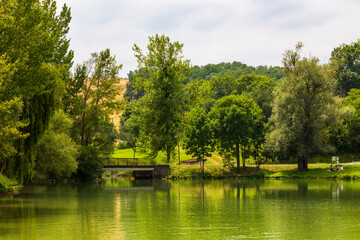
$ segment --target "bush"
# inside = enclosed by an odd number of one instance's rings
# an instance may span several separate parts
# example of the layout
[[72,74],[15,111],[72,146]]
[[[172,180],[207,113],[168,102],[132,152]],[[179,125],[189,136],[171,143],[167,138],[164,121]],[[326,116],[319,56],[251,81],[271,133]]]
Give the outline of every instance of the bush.
[[102,172],[103,163],[101,158],[100,155],[99,149],[95,147],[90,145],[90,146],[83,147],[80,154],[78,158],[78,162],[79,162],[77,174],[79,178],[87,180],[91,180],[97,178]]
[[13,188],[11,186],[17,185],[18,183],[17,181],[8,179],[8,178],[1,174],[0,175],[0,192],[9,192],[13,191]]
[[70,177],[72,173],[76,171],[78,163],[77,164],[76,157],[78,148],[74,141],[69,137],[72,121],[63,111],[57,111],[50,120],[49,127],[37,144],[37,164],[36,168],[37,172],[36,177],[39,179],[62,179]]

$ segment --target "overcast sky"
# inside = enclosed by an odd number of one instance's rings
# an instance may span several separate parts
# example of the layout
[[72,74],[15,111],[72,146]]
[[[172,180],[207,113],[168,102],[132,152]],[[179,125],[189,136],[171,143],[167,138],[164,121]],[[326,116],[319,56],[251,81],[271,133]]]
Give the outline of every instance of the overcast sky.
[[323,63],[328,61],[333,48],[343,43],[350,43],[360,38],[360,1],[355,0],[229,0],[116,0],[57,0],[58,6],[62,6],[65,2],[71,8],[72,16],[70,27],[71,48],[75,51],[75,63],[81,63],[90,57],[90,53],[110,48],[112,53],[116,55],[118,63],[124,64],[119,76],[126,77],[129,71],[137,69],[137,63],[132,50],[134,42],[145,51],[149,35],[164,34],[170,37],[171,41],[178,41],[184,44],[183,52],[185,59],[190,59],[193,65],[205,65],[209,63],[229,62],[238,61],[252,66],[265,65],[280,66],[283,51],[294,48],[297,41],[302,41],[305,45],[303,56],[318,56]]

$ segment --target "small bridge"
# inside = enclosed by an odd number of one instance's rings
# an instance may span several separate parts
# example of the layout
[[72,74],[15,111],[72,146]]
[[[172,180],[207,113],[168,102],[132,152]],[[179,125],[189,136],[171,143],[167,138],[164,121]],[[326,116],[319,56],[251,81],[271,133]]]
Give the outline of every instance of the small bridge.
[[150,164],[146,163],[145,159],[139,158],[111,158],[104,163],[103,170],[106,171],[132,171],[135,178],[163,178],[169,175],[170,170],[169,165],[158,165]]

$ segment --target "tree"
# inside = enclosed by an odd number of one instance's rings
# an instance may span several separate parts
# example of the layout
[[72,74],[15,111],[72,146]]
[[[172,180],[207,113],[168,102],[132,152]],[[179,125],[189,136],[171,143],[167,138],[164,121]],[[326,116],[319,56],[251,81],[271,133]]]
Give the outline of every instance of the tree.
[[184,134],[184,141],[183,139],[185,149],[187,154],[191,154],[192,156],[197,158],[202,164],[202,169],[204,173],[204,162],[206,159],[206,157],[211,157],[211,151],[213,151],[214,144],[213,133],[211,127],[211,122],[209,117],[203,108],[199,107],[195,107],[188,113],[188,117],[187,122],[185,125]]
[[[118,74],[122,66],[117,64],[115,56],[111,56],[109,48],[99,53],[95,53],[91,54],[91,58],[82,65],[79,65],[76,69],[74,79],[72,82],[73,86],[68,86],[67,89],[73,91],[77,89],[77,93],[72,95],[71,105],[67,107],[68,111],[74,120],[74,124],[72,130],[72,137],[81,147],[80,153],[78,158],[79,164],[78,172],[81,177],[86,178],[92,178],[97,176],[101,171],[102,163],[103,159],[109,157],[113,150],[116,136],[116,131],[112,122],[110,122],[110,115],[114,114],[122,109],[124,102],[117,97],[120,91],[119,79]],[[93,156],[86,155],[91,153]]]
[[231,76],[238,78],[242,76],[250,74],[257,75],[262,75],[267,77],[275,81],[279,81],[283,76],[281,72],[281,67],[274,67],[260,66],[256,67],[248,66],[240,62],[235,61],[231,63],[224,63],[224,62],[217,64],[208,64],[204,66],[198,67],[200,66],[194,66],[191,74],[186,81],[186,84],[194,80],[211,80],[218,77]]
[[356,110],[355,111],[352,115],[348,117],[346,122],[348,126],[349,129],[348,134],[348,147],[351,152],[359,152],[360,144],[360,93],[360,89],[351,89],[348,94],[349,94],[348,98],[346,100],[346,106],[349,106]]
[[332,51],[330,61],[337,69],[335,77],[338,81],[338,90],[341,96],[346,96],[349,91],[353,88],[360,88],[360,38],[359,40],[350,44],[343,44],[336,48]]
[[314,57],[308,59],[304,58],[300,60],[299,54],[300,48],[296,48],[296,52],[292,52],[287,51],[284,55],[283,62],[286,68],[285,77],[275,92],[272,114],[270,118],[271,126],[270,132],[267,137],[267,148],[279,152],[286,152],[287,156],[296,158],[298,161],[298,170],[303,171],[308,169],[307,160],[313,153],[327,151],[326,145],[323,140],[323,131],[327,124],[327,116],[332,113],[328,106],[334,102],[333,93],[337,82],[332,78],[331,73],[328,67],[319,65],[319,60]]
[[237,91],[237,80],[235,77],[228,75],[227,75],[223,77],[215,77],[211,82],[211,87],[212,91],[211,93],[211,97],[216,100],[225,96],[227,96],[233,94],[237,94],[236,89]]
[[20,128],[25,127],[27,123],[20,121],[20,115],[22,111],[23,104],[20,98],[16,98],[9,100],[2,101],[6,98],[2,96],[7,93],[2,92],[3,84],[9,79],[10,79],[14,71],[13,66],[7,62],[6,55],[0,56],[0,123],[0,173],[3,173],[5,168],[6,160],[10,157],[14,156],[17,152],[15,147],[14,142],[20,138],[24,138],[28,136],[20,132]]
[[142,72],[141,68],[140,70],[136,70],[135,72],[130,71],[130,72],[128,75],[129,82],[126,85],[126,90],[124,94],[124,98],[129,102],[135,101],[142,97],[145,93],[146,92],[142,89],[137,90],[135,89],[135,85],[134,74],[141,74]]
[[337,96],[336,95],[334,103],[331,107],[333,118],[330,124],[325,131],[325,141],[333,147],[334,147],[334,152],[339,153],[356,153],[359,145],[360,144],[354,145],[352,139],[359,142],[358,132],[359,126],[357,127],[355,126],[359,124],[359,115],[355,113],[359,107],[359,100],[355,100],[360,96],[356,93],[358,89],[353,89],[349,92],[349,96],[344,98]]
[[70,177],[72,173],[76,172],[78,164],[76,160],[78,151],[78,147],[70,136],[70,131],[73,123],[72,119],[60,110],[55,113],[51,118],[48,128],[40,139],[37,145],[36,170],[37,170],[36,174],[38,178],[42,178],[42,176],[47,179],[61,179]]
[[186,78],[186,74],[191,70],[189,60],[182,60],[182,49],[183,45],[178,42],[170,42],[170,37],[156,35],[149,38],[149,44],[146,46],[148,51],[145,55],[135,43],[133,49],[138,62],[138,67],[145,73],[134,75],[136,88],[145,90],[146,94],[139,100],[142,105],[141,118],[143,124],[142,135],[146,141],[153,156],[157,155],[158,151],[165,151],[167,162],[170,162],[171,153],[173,152],[177,144],[179,130],[182,116],[186,105],[183,82]]
[[185,92],[187,96],[187,98],[189,102],[189,108],[200,106],[204,108],[206,112],[209,112],[213,103],[216,101],[211,98],[211,94],[212,90],[211,87],[211,83],[210,81],[202,80],[194,80],[190,82],[185,86]]
[[258,129],[264,129],[260,126],[264,124],[264,117],[261,108],[251,99],[240,95],[229,95],[231,96],[226,96],[216,101],[215,105],[210,113],[211,118],[213,119],[215,138],[218,142],[221,148],[226,150],[236,157],[237,167],[237,172],[240,173],[240,153],[242,160],[244,171],[245,169],[245,159],[248,157],[251,145],[251,141],[259,135]]
[[273,80],[264,76],[256,75],[245,75],[238,79],[236,83],[236,90],[237,94],[242,94],[247,96],[253,99],[260,107],[263,111],[265,117],[266,123],[272,112],[271,102],[273,101],[273,91],[277,83]]
[[141,123],[140,122],[139,116],[136,114],[131,114],[130,118],[129,118],[121,125],[120,134],[120,139],[126,141],[127,145],[128,146],[132,148],[134,153],[133,158],[135,158],[139,140],[140,136]]
[[35,147],[39,138],[47,127],[51,115],[60,103],[61,95],[63,93],[64,79],[68,75],[72,62],[73,52],[69,50],[69,41],[66,37],[69,30],[68,26],[71,19],[69,8],[65,4],[58,16],[56,9],[56,2],[51,0],[42,1],[36,0],[29,1],[23,0],[8,0],[2,2],[0,6],[0,56],[6,54],[8,63],[14,66],[14,71],[11,77],[6,80],[1,89],[2,100],[9,101],[18,98],[23,104],[19,120],[29,123],[19,129],[26,138],[19,138],[14,145],[18,153],[15,157],[5,158],[4,170],[11,177],[17,177],[21,183],[24,179],[31,179],[34,173],[36,151]]

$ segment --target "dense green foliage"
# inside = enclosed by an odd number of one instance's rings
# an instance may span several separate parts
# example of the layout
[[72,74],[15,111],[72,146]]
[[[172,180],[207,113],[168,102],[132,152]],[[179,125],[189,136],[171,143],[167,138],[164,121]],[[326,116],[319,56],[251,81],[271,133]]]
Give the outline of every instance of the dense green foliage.
[[120,139],[126,141],[127,147],[133,149],[133,158],[137,157],[136,156],[136,152],[139,144],[140,133],[141,129],[141,125],[139,117],[140,116],[135,113],[131,115],[131,117],[126,120],[122,125],[120,133]]
[[[334,48],[329,65],[320,65],[317,58],[301,58],[302,43],[297,44],[295,51],[287,50],[284,54],[283,67],[249,66],[240,62],[211,64],[200,67],[190,65],[190,60],[183,60],[183,44],[170,41],[169,37],[157,35],[150,37],[146,54],[135,44],[133,48],[139,69],[129,73],[129,79],[124,96],[127,106],[120,96],[119,71],[122,67],[111,54],[109,49],[91,55],[89,60],[76,67],[73,76],[70,70],[73,64],[73,52],[69,49],[70,41],[67,37],[71,18],[69,9],[65,4],[59,12],[54,0],[5,0],[0,4],[0,172],[11,178],[16,178],[20,182],[32,180],[37,172],[39,178],[69,178],[75,170],[78,177],[91,179],[101,174],[103,161],[113,153],[116,139],[124,140],[132,149],[135,157],[137,151],[154,159],[158,155],[170,161],[181,141],[188,153],[199,159],[210,157],[214,143],[228,165],[235,156],[239,172],[240,155],[244,166],[247,158],[260,164],[265,156],[290,161],[297,158],[299,170],[307,170],[307,160],[316,154],[329,153],[358,154],[360,145],[360,40]],[[110,119],[122,112],[120,136]],[[265,134],[268,130],[268,121],[271,125],[266,140],[266,151],[263,151]]]
[[72,136],[76,143],[81,146],[80,153],[77,160],[79,161],[78,175],[84,178],[93,178],[98,176],[101,172],[103,159],[108,158],[114,149],[114,142],[117,134],[113,124],[110,120],[110,115],[116,113],[122,109],[122,101],[116,97],[120,90],[118,73],[122,66],[117,64],[114,56],[111,56],[109,48],[99,53],[93,53],[91,58],[83,64],[77,67],[72,85],[68,90],[72,90],[77,89],[77,93],[72,95],[71,104],[67,108],[70,115],[74,120],[72,131]]
[[144,89],[136,89],[135,86],[135,82],[134,75],[143,73],[143,71],[141,70],[137,70],[134,72],[130,71],[129,75],[128,73],[128,78],[129,82],[126,85],[126,90],[124,94],[124,97],[127,101],[132,102],[130,101],[135,101],[141,98],[145,93]]
[[[4,92],[0,92],[0,156],[0,166],[1,172],[3,172],[4,164],[6,163],[6,159],[13,156],[17,153],[14,143],[17,139],[26,137],[27,135],[21,133],[20,128],[26,126],[26,123],[20,121],[20,113],[21,115],[23,105],[21,99],[16,97],[10,100],[4,100],[6,93]],[[6,55],[3,55],[0,60],[0,90],[8,79],[12,76],[13,72],[9,63],[7,63]]]
[[13,190],[14,189],[10,186],[13,186],[18,185],[18,182],[15,180],[10,179],[6,177],[0,173],[0,193],[5,192],[12,192]]
[[70,136],[70,131],[72,126],[73,120],[62,111],[58,111],[51,117],[48,129],[40,139],[37,145],[36,174],[37,179],[60,179],[69,178],[72,173],[76,172],[78,164],[76,160],[78,149],[78,147]]
[[338,81],[338,90],[340,95],[345,96],[353,88],[360,88],[360,40],[357,41],[350,44],[343,44],[338,47],[334,48],[331,54],[331,62],[337,69],[335,76]]
[[13,74],[7,78],[6,83],[1,85],[2,100],[9,101],[18,98],[22,100],[22,110],[19,119],[27,122],[27,126],[21,126],[21,133],[27,137],[18,139],[15,145],[17,153],[14,157],[4,159],[3,164],[4,170],[9,176],[16,177],[20,180],[33,178],[36,154],[35,147],[38,139],[47,127],[51,114],[59,103],[60,95],[63,91],[64,80],[68,75],[68,71],[71,66],[73,53],[68,50],[69,41],[66,37],[70,20],[70,9],[65,6],[58,16],[56,9],[56,3],[51,0],[44,1],[34,0],[30,1],[20,0],[2,1],[0,8],[0,56],[6,55],[6,61],[12,66]]
[[326,66],[320,66],[317,58],[313,57],[309,59],[305,58],[299,61],[300,57],[296,58],[301,47],[298,46],[294,54],[284,54],[284,64],[287,70],[285,76],[279,87],[275,92],[275,98],[273,104],[273,113],[270,119],[271,124],[271,130],[267,138],[267,147],[273,151],[281,152],[288,157],[295,157],[298,161],[298,167],[299,171],[307,170],[307,159],[315,153],[330,151],[323,139],[324,131],[327,125],[331,123],[331,117],[328,117],[333,113],[330,107],[334,102],[334,92],[336,83]]
[[208,64],[204,66],[198,67],[200,66],[194,66],[192,72],[190,76],[186,81],[187,83],[193,80],[197,80],[201,79],[206,80],[210,80],[216,77],[234,76],[232,77],[237,78],[242,76],[250,74],[255,75],[262,75],[267,77],[275,81],[279,81],[283,76],[282,72],[280,67],[274,67],[260,66],[256,67],[248,66],[240,62],[233,61],[235,62],[230,63]]
[[257,75],[246,75],[239,78],[236,78],[228,75],[224,77],[216,77],[210,82],[211,88],[211,97],[216,100],[225,96],[232,95],[239,95],[243,94],[251,98],[262,108],[267,120],[271,116],[271,107],[270,105],[273,100],[273,95],[272,93],[276,85],[276,82],[266,77]]
[[187,121],[185,125],[184,134],[184,148],[186,149],[186,153],[191,155],[202,162],[203,169],[204,167],[204,162],[206,159],[206,157],[211,157],[211,153],[214,149],[214,139],[211,127],[211,121],[209,117],[203,108],[199,107],[194,107],[188,114]]
[[338,105],[342,107],[338,111],[335,107],[334,109],[340,117],[335,123],[335,124],[328,129],[328,140],[330,144],[336,148],[337,153],[358,153],[360,145],[360,89],[351,89],[348,93],[348,97],[341,99],[341,98],[337,100],[342,102]]
[[251,99],[244,96],[229,95],[222,98],[217,101],[210,114],[214,122],[214,128],[215,138],[219,144],[219,147],[236,158],[238,173],[240,170],[240,154],[244,168],[245,170],[245,160],[249,157],[252,145],[255,139],[261,139],[261,136],[265,134],[264,129],[264,117],[261,108]]
[[143,143],[148,143],[148,149],[150,149],[151,155],[156,156],[159,151],[165,151],[167,162],[170,162],[171,153],[173,153],[178,141],[178,137],[181,120],[181,116],[185,109],[185,98],[183,81],[185,80],[187,74],[190,70],[190,65],[188,60],[182,60],[182,49],[183,45],[178,42],[170,42],[170,37],[156,35],[149,38],[149,43],[147,47],[148,52],[145,55],[140,48],[135,44],[133,48],[139,65],[143,72],[139,72],[134,76],[137,88],[145,90],[146,94],[139,100],[141,107],[140,118],[142,122],[142,133]]

